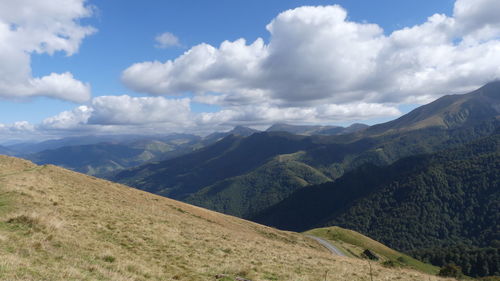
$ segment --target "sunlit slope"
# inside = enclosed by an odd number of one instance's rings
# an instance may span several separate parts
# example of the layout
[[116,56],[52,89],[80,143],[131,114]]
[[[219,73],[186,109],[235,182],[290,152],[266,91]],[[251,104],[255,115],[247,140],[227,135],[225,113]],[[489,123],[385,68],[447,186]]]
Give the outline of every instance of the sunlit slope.
[[407,267],[430,273],[437,274],[440,268],[419,261],[409,256],[388,247],[383,244],[376,241],[355,231],[350,230],[335,226],[332,227],[320,228],[310,230],[304,233],[325,239],[329,241],[350,257],[364,258],[363,253],[366,249],[375,254],[380,259],[377,261],[389,267]]
[[[236,218],[217,213],[52,166],[38,166],[26,161],[0,156],[0,280],[213,280],[216,274],[227,274],[232,278],[239,276],[254,280],[324,280],[324,274],[328,269],[328,280],[369,280],[369,268],[365,261],[333,256],[318,244],[300,234],[280,231]],[[387,269],[381,266],[374,266],[374,275],[380,280],[441,280],[415,271]]]

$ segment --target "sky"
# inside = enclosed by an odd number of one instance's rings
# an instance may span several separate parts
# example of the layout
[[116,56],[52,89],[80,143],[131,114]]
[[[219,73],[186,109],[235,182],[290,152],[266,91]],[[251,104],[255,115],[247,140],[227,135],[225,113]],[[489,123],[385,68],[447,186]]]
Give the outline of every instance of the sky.
[[39,140],[69,136],[104,134],[164,134],[182,132],[204,134],[214,131],[223,131],[237,125],[264,128],[274,123],[347,125],[357,122],[371,124],[392,119],[446,94],[465,93],[500,77],[500,19],[495,12],[500,10],[500,0],[444,0],[440,1],[362,0],[278,0],[274,1],[212,0],[145,0],[141,1],[123,0],[0,0],[0,142],[16,140]]

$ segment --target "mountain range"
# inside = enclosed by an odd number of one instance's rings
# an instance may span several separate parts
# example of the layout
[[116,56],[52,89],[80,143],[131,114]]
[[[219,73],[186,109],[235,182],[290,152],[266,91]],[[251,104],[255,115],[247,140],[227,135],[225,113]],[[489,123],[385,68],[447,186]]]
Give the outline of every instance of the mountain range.
[[432,103],[423,106],[393,121],[363,129],[354,133],[335,136],[315,136],[298,135],[277,131],[255,133],[247,137],[228,136],[215,144],[177,158],[138,167],[118,173],[112,179],[141,189],[192,203],[226,213],[243,217],[249,217],[270,206],[279,202],[294,192],[307,186],[335,180],[344,174],[368,163],[381,166],[390,164],[404,157],[437,151],[460,145],[491,134],[498,126],[498,106],[500,83],[496,82],[485,86],[471,94],[446,96]]
[[[36,143],[15,142],[0,147],[0,154],[16,156],[31,160],[39,164],[53,164],[94,176],[106,178],[121,170],[138,166],[145,163],[171,159],[192,152],[197,149],[210,145],[230,135],[245,137],[261,131],[242,126],[237,126],[230,131],[213,133],[204,137],[188,134],[172,134],[164,136],[114,135],[71,137],[44,141]],[[365,128],[364,125],[356,124],[347,128],[335,127],[335,131],[331,134],[340,134]],[[294,132],[296,127],[304,128],[308,127],[315,128],[319,126],[295,126],[282,124],[282,131]]]

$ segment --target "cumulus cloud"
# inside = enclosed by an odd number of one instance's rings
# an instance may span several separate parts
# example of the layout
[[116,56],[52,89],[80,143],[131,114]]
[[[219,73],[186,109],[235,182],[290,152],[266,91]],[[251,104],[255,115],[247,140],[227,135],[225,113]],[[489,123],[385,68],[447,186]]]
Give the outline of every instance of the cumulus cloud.
[[180,41],[177,36],[176,37],[173,33],[167,32],[165,32],[155,37],[156,44],[155,47],[158,48],[167,48],[172,47],[181,46]]
[[203,93],[211,91],[224,93],[234,90],[240,91],[248,88],[247,81],[254,80],[259,68],[257,58],[263,55],[264,42],[261,38],[250,45],[246,45],[246,40],[241,39],[234,42],[224,41],[218,49],[207,44],[201,44],[192,48],[176,60],[163,63],[157,61],[140,63],[135,64],[125,70],[122,75],[122,79],[125,84],[135,91],[157,95],[167,94],[180,95],[189,92]]
[[80,106],[70,111],[64,111],[55,116],[47,118],[42,122],[41,127],[45,129],[77,129],[87,124],[87,122],[91,115],[94,109],[88,106]]
[[23,140],[33,139],[39,137],[40,134],[36,126],[26,121],[19,121],[12,124],[4,124],[0,123],[0,134],[2,140],[12,139]]
[[90,98],[91,92],[89,84],[76,80],[70,72],[60,74],[52,73],[43,77],[32,77],[30,64],[32,53],[41,54],[45,53],[51,55],[59,51],[65,52],[69,56],[77,52],[83,39],[95,31],[92,27],[79,25],[79,19],[89,17],[92,13],[92,8],[85,4],[85,0],[54,0],[48,1],[26,0],[0,1],[0,97],[9,98],[24,98],[36,96],[45,96],[77,102],[84,102]]
[[457,0],[454,7],[454,16],[460,30],[467,38],[471,38],[477,40],[486,40],[500,36],[500,19],[498,16],[498,12],[500,8],[500,2],[495,0]]
[[456,0],[453,16],[437,14],[431,16],[424,23],[385,34],[382,28],[376,24],[353,22],[348,19],[346,10],[339,6],[302,7],[281,13],[266,27],[271,35],[268,44],[261,39],[249,44],[243,39],[223,42],[219,47],[202,44],[193,47],[175,60],[136,63],[123,71],[122,80],[132,90],[155,95],[181,95],[194,92],[197,100],[221,105],[265,101],[279,107],[290,108],[315,106],[327,103],[342,106],[355,103],[380,104],[425,103],[445,93],[463,92],[500,77],[500,21],[495,12],[500,4],[495,0]]
[[189,120],[190,108],[190,100],[186,98],[182,99],[168,99],[161,97],[132,97],[125,95],[120,96],[102,96],[93,99],[92,104],[93,113],[89,119],[89,124],[112,125],[128,125],[126,124],[136,125],[156,123],[175,123],[180,127]]
[[36,130],[47,133],[57,131],[76,134],[89,133],[160,133],[183,132],[189,129],[194,129],[194,117],[190,107],[190,100],[186,98],[178,99],[169,99],[162,97],[132,97],[125,95],[120,96],[102,96],[92,99],[88,105],[75,107],[73,110],[62,112],[54,116],[45,119],[40,125],[36,126]]

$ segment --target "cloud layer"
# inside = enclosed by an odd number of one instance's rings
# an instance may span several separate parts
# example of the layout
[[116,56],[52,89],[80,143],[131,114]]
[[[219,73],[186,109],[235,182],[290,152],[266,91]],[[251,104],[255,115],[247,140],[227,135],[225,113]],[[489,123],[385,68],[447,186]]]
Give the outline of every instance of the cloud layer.
[[[31,129],[47,135],[63,133],[68,134],[85,134],[90,132],[127,133],[155,133],[192,132],[207,133],[216,130],[227,130],[236,125],[266,126],[272,123],[283,122],[306,123],[358,121],[360,117],[369,118],[401,114],[398,110],[391,107],[375,104],[351,104],[342,106],[332,105],[325,105],[317,107],[296,107],[278,108],[267,104],[243,106],[236,108],[227,108],[220,111],[208,113],[193,112],[191,100],[187,98],[169,99],[162,97],[132,97],[124,95],[122,96],[103,96],[94,98],[88,105],[79,106],[72,110],[62,112],[57,115],[45,119],[40,125],[34,126],[24,122],[25,127],[29,125]],[[10,128],[15,125],[4,125],[5,128]]]
[[36,96],[45,96],[77,102],[87,101],[90,97],[90,85],[75,79],[72,74],[67,72],[62,74],[52,73],[43,77],[32,77],[30,64],[32,54],[47,54],[51,55],[59,51],[65,52],[69,56],[77,52],[83,39],[94,32],[93,28],[79,25],[78,20],[82,18],[89,17],[92,13],[92,9],[85,4],[85,0],[53,0],[49,1],[27,0],[18,0],[14,1],[0,1],[0,97],[15,99],[21,99]]

